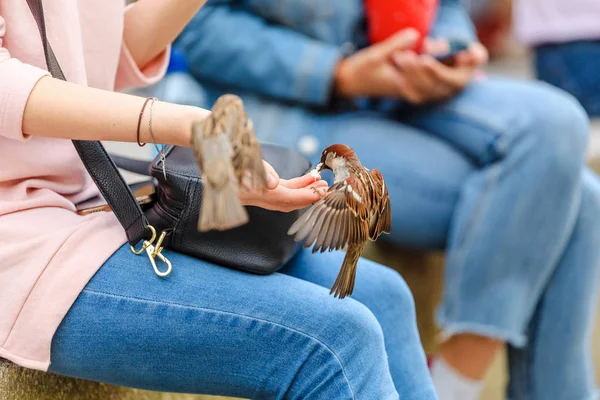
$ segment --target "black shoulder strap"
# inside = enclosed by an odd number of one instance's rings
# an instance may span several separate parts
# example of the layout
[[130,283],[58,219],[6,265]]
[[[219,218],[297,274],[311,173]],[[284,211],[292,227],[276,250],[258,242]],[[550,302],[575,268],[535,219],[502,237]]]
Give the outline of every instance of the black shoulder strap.
[[[135,245],[144,237],[148,222],[134,196],[105,149],[99,141],[72,140],[74,145],[83,163],[105,199],[111,207],[114,213],[125,230],[130,244]],[[27,0],[28,5],[38,26],[43,45],[48,70],[54,78],[67,81],[47,38],[43,11],[42,0]]]

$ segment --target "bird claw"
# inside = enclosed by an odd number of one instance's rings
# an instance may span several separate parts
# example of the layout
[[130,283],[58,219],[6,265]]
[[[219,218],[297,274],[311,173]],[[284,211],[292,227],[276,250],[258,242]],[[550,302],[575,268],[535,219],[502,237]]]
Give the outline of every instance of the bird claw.
[[318,194],[320,197],[324,197],[326,194],[326,190],[325,188],[321,188],[309,187],[313,190],[313,194]]

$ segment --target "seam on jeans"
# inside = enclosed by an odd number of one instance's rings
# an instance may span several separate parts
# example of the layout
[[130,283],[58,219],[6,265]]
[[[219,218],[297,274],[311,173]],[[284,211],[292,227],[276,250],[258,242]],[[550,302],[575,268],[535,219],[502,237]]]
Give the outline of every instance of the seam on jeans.
[[[505,133],[506,129],[503,130],[496,126],[482,119],[479,119],[476,115],[461,111],[448,107],[441,109],[427,118],[444,122],[444,120],[459,123],[463,123],[467,120],[469,125],[475,128],[486,132],[492,136],[491,142],[487,145],[483,154],[479,154],[465,150],[466,156],[482,165],[486,165],[504,157],[506,153],[506,149],[498,149],[497,143],[501,140],[508,144],[508,137]],[[446,139],[453,147],[462,147],[454,142]]]
[[[491,179],[488,184],[486,184],[482,194],[476,205],[475,210],[471,215],[464,232],[458,239],[458,244],[455,252],[446,264],[446,269],[450,264],[454,264],[456,268],[460,268],[458,272],[459,280],[458,284],[454,286],[456,290],[452,293],[454,298],[459,298],[458,292],[462,291],[463,273],[467,249],[474,236],[475,226],[476,226],[475,221],[479,220],[481,215],[491,196],[492,188],[496,186],[500,173],[500,164],[494,164],[489,167]],[[459,314],[458,309],[455,314]]]
[[188,305],[165,301],[159,301],[130,296],[126,296],[112,293],[108,293],[90,289],[84,289],[81,293],[89,293],[104,296],[130,300],[136,302],[148,303],[162,305],[166,305],[207,312],[229,315],[269,324],[280,328],[294,332],[307,337],[327,349],[334,357],[334,358],[339,365],[347,384],[353,399],[355,399],[355,394],[344,368],[343,364],[337,354],[333,349],[316,337],[300,330],[275,322],[238,313]]
[[458,334],[467,333],[477,334],[510,343],[513,347],[521,349],[527,344],[527,339],[525,335],[521,334],[516,335],[509,331],[502,329],[498,329],[495,327],[491,327],[486,324],[478,322],[448,322],[443,316],[437,319],[442,326],[444,324],[449,326],[443,328],[441,332],[441,341],[445,341],[446,339]]

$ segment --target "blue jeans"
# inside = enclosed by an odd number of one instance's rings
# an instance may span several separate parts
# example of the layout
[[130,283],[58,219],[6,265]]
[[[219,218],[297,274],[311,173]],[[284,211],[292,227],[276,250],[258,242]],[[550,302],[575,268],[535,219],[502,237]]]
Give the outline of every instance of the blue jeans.
[[536,73],[538,78],[554,85],[570,93],[577,98],[590,116],[600,116],[600,39],[591,41],[580,41],[556,44],[549,44],[536,47],[534,52]]
[[[353,146],[366,167],[379,169],[385,178],[392,202],[393,226],[391,235],[381,237],[405,245],[429,249],[446,249],[445,285],[438,320],[446,336],[461,333],[474,333],[506,341],[509,345],[510,377],[508,392],[511,399],[543,400],[556,399],[582,400],[592,398],[595,388],[592,370],[590,334],[600,263],[600,185],[597,176],[584,167],[589,126],[585,112],[572,97],[546,84],[495,78],[474,82],[454,99],[436,106],[411,108],[391,104],[342,113],[323,112],[281,103],[247,94],[242,94],[257,131],[263,140],[299,148],[304,136],[312,136],[319,140],[319,150],[338,141]],[[316,162],[319,153],[308,154]]]
[[360,261],[354,298],[338,300],[329,295],[329,287],[334,281],[343,258],[340,252],[313,255],[304,250],[287,264],[281,272],[266,276],[250,275],[171,252],[165,253],[174,265],[173,273],[165,280],[155,276],[146,257],[133,255],[125,245],[113,255],[89,282],[62,322],[53,338],[50,371],[61,374],[126,386],[161,391],[214,394],[256,399],[406,399],[422,400],[436,399],[416,327],[414,304],[410,292],[401,277],[394,271],[365,260]]

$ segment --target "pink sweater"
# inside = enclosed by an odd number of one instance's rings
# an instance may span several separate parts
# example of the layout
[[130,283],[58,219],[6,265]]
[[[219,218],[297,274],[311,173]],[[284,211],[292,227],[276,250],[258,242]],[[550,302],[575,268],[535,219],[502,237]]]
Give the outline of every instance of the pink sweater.
[[514,4],[514,17],[515,33],[525,44],[534,45],[548,43],[560,43],[570,41],[592,39],[596,40],[600,39],[600,0],[516,0]]
[[[25,0],[0,0],[0,335],[0,356],[26,367],[44,370],[49,366],[51,340],[57,327],[82,289],[107,258],[126,241],[125,233],[112,213],[99,213],[82,217],[75,214],[75,204],[97,194],[97,190],[87,174],[70,141],[27,136],[22,130],[22,117],[28,97],[37,81],[47,74],[39,32]],[[142,72],[138,69],[122,41],[125,0],[81,1],[43,0],[49,40],[68,80],[75,83],[108,90],[117,90],[154,83],[164,74],[168,58],[168,49]]]

